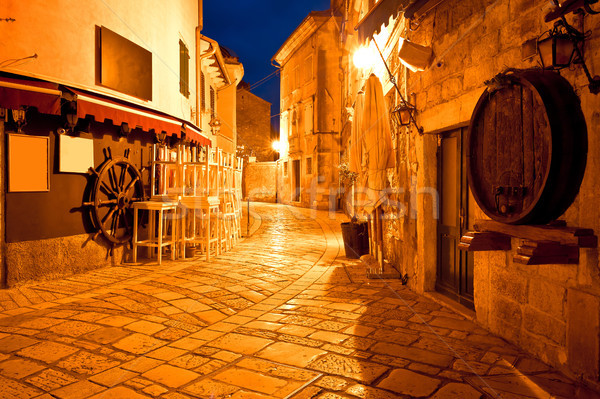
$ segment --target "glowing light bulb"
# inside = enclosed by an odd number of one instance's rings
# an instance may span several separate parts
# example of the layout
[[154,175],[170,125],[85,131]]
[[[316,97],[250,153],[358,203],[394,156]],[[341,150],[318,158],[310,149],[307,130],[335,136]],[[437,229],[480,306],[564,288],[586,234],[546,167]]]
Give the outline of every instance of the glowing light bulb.
[[360,69],[365,69],[374,67],[377,61],[377,56],[373,48],[369,47],[361,47],[356,50],[353,57],[353,61],[355,66]]

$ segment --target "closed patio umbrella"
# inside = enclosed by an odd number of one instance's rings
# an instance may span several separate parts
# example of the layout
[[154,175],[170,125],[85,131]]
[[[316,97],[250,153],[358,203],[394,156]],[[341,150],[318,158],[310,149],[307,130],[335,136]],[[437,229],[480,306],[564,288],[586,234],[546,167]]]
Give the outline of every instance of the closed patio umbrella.
[[364,109],[364,93],[362,91],[358,93],[354,108],[354,114],[353,118],[350,142],[349,161],[349,171],[361,174],[363,169],[362,165],[363,155],[363,147],[362,120],[362,116]]
[[354,183],[355,194],[354,203],[354,216],[361,216],[362,212],[362,207],[364,192],[362,189],[364,186],[366,178],[366,164],[364,164],[366,155],[365,143],[362,124],[362,120],[364,109],[364,91],[360,91],[357,96],[354,107],[354,114],[351,133],[349,156],[349,163],[348,170],[358,174]]
[[362,174],[364,178],[364,195],[362,206],[365,212],[370,213],[383,202],[387,195],[386,189],[388,185],[387,174],[387,169],[395,167],[395,158],[391,140],[390,119],[388,109],[385,103],[381,82],[375,75],[371,75],[366,83],[364,99],[364,108],[360,125],[362,145]]

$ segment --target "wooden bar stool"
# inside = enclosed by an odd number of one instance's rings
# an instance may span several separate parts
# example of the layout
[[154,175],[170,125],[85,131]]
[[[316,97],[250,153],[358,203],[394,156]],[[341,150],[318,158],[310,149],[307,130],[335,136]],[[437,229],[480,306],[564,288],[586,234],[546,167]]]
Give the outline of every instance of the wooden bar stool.
[[220,180],[219,184],[220,188],[219,196],[220,202],[220,227],[219,231],[220,235],[220,246],[224,252],[231,249],[235,243],[236,234],[235,227],[235,214],[233,201],[234,179],[234,155],[224,152],[220,152],[219,163],[219,174]]
[[[171,223],[171,230],[170,234],[165,234],[167,231],[167,217],[170,213],[173,220],[176,216],[177,204],[172,202],[150,201],[133,202],[134,213],[133,236],[133,263],[137,262],[137,246],[143,246],[148,247],[149,257],[151,257],[152,248],[157,248],[157,252],[158,264],[161,265],[162,248],[166,246],[171,246],[171,259],[175,260],[176,228],[176,223]],[[144,240],[138,240],[138,212],[145,210],[149,212],[148,234],[148,238]],[[168,236],[163,239],[164,235]],[[158,216],[157,220],[154,216]]]
[[[201,249],[206,255],[206,259],[210,260],[211,253],[214,249],[215,256],[221,253],[219,242],[220,214],[219,185],[220,180],[219,167],[219,159],[220,151],[208,147],[204,147],[194,161],[183,163],[184,169],[183,174],[184,178],[182,195],[179,201],[182,212],[180,244],[183,249],[187,244],[199,244]],[[183,257],[185,257],[185,251],[183,250]]]
[[210,260],[212,250],[216,256],[220,253],[219,236],[219,210],[220,202],[218,197],[182,197],[180,201],[185,216],[182,220],[181,242],[184,247],[187,244],[200,244],[201,251],[205,251],[206,260]]

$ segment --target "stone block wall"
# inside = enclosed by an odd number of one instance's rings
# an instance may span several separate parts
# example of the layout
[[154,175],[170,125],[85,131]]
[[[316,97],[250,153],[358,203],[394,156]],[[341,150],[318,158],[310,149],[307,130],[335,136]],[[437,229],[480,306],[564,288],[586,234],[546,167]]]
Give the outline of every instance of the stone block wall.
[[272,145],[273,138],[271,134],[270,116],[271,112],[271,104],[250,92],[247,85],[243,83],[237,89],[236,111],[237,115],[237,156],[242,157],[247,161],[249,156],[255,156],[257,161],[262,162],[273,161],[275,154]]
[[277,202],[277,162],[255,162],[247,164],[244,168],[243,177],[243,197],[247,198],[251,201],[268,202]]
[[[59,117],[31,112],[27,117],[27,125],[23,127],[23,133],[48,137],[50,160],[49,174],[50,188],[48,192],[10,192],[3,190],[1,194],[0,230],[2,234],[0,280],[2,286],[16,286],[35,281],[48,280],[131,261],[131,251],[123,245],[111,246],[109,241],[101,234],[96,235],[97,230],[92,223],[91,207],[82,206],[94,189],[94,179],[87,173],[60,173],[57,165],[60,156],[57,129],[63,125]],[[93,140],[94,155],[93,166],[98,169],[106,161],[109,148],[113,158],[123,156],[128,149],[130,162],[139,170],[146,167],[141,173],[143,186],[149,195],[150,171],[149,162],[152,151],[153,136],[140,130],[131,131],[127,137],[118,136],[118,128],[109,123],[92,122],[89,126],[89,132],[79,132],[80,137]],[[0,123],[0,139],[16,131],[13,122]],[[2,145],[0,150],[1,168],[7,168],[6,146]]]
[[[486,327],[549,363],[575,376],[597,382],[600,375],[600,272],[597,249],[581,249],[579,265],[537,265],[527,266],[514,263],[512,259],[521,240],[514,238],[511,251],[482,252],[475,255],[475,307],[477,320]],[[538,56],[523,59],[523,42],[537,38],[554,25],[543,21],[548,10],[548,1],[534,0],[446,0],[426,16],[417,30],[409,33],[409,39],[419,44],[432,46],[435,59],[426,71],[408,74],[407,84],[409,92],[413,92],[418,112],[417,119],[427,132],[440,131],[468,123],[477,101],[485,88],[484,81],[510,68],[533,68],[539,65]],[[569,226],[592,228],[598,236],[600,229],[600,145],[600,97],[589,93],[587,79],[579,65],[560,72],[573,86],[580,98],[588,129],[588,147],[586,172],[579,194],[575,202],[560,219],[565,220]],[[389,233],[386,243],[392,250],[401,239],[410,245],[416,241],[419,255],[408,272],[413,274],[413,288],[420,290],[431,289],[437,263],[435,256],[435,232],[430,230],[438,223],[426,210],[427,196],[417,196],[416,206],[418,214],[415,229],[406,230],[407,236],[392,237]],[[399,148],[399,160],[408,172],[410,164],[416,164],[417,190],[435,185],[436,150],[435,136],[422,136],[415,140],[416,155]],[[566,18],[577,29],[590,32],[584,50],[586,64],[594,76],[600,72],[600,16],[593,15],[579,16],[571,14]]]
[[126,250],[124,246],[116,246],[111,254],[109,243],[101,235],[94,240],[95,234],[84,234],[72,236],[53,238],[41,240],[7,243],[5,251],[5,261],[9,268],[6,280],[6,285],[12,287],[36,281],[50,280],[105,267],[118,265],[131,261],[131,251]]
[[[4,190],[0,190],[0,287],[4,287],[6,284],[7,264],[5,260],[6,254],[6,248],[5,244],[6,240],[5,225],[5,194]],[[0,187],[4,187],[5,185],[6,167],[4,162],[1,161],[5,159],[5,146],[1,145],[0,144]],[[0,143],[6,142],[5,129],[5,125],[4,121],[6,110],[0,109],[0,135]]]

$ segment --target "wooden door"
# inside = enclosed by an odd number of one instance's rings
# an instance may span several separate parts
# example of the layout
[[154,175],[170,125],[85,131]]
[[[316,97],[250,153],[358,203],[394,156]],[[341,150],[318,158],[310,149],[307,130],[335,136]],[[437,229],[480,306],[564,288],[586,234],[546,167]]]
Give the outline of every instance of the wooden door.
[[293,160],[292,162],[293,178],[292,185],[293,183],[292,190],[292,201],[297,202],[301,201],[300,200],[300,160]]
[[472,213],[469,208],[469,203],[473,203],[471,195],[468,189],[466,167],[466,148],[465,144],[466,128],[449,131],[441,135],[441,141],[438,153],[438,184],[440,199],[440,213],[438,223],[438,264],[436,286],[436,290],[446,295],[467,307],[473,308],[473,254],[458,250],[458,244],[462,235],[471,227],[473,219]]

